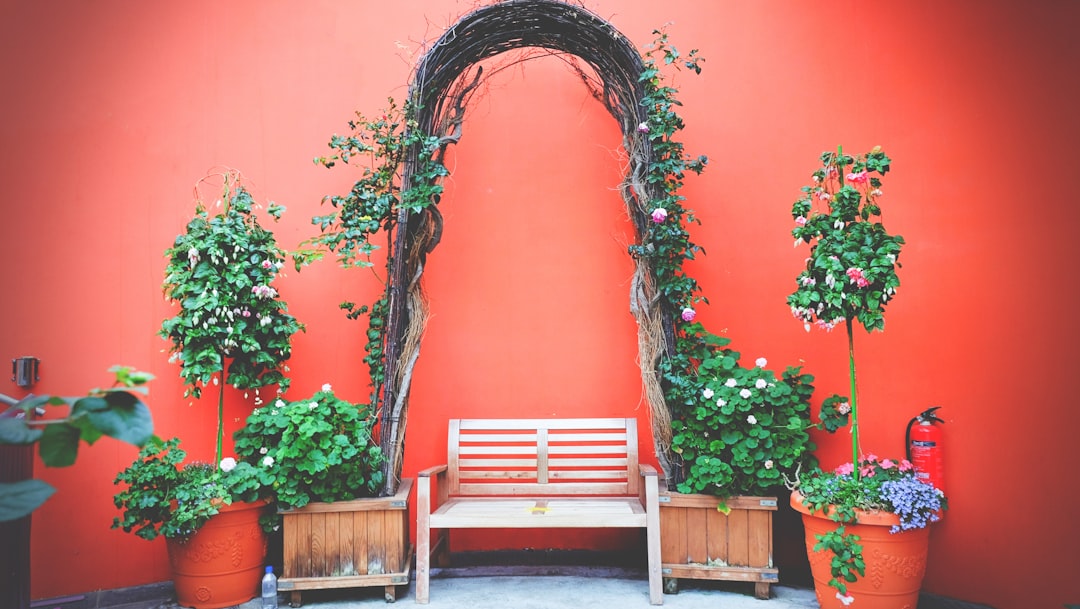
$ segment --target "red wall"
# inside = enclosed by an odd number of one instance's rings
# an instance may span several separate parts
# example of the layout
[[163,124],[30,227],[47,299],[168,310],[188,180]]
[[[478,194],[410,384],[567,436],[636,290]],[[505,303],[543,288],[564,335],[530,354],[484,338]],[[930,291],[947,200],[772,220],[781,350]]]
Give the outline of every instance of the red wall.
[[[885,187],[886,226],[906,237],[899,296],[888,311],[886,332],[856,337],[867,450],[899,455],[905,421],[931,404],[947,419],[949,514],[934,530],[926,591],[1012,609],[1080,603],[1074,556],[1080,534],[1070,507],[1080,498],[1071,481],[1070,345],[1078,333],[1070,260],[1072,151],[1080,131],[1076,113],[1079,5],[1067,1],[871,4],[837,0],[813,3],[589,1],[585,4],[643,47],[665,22],[679,49],[700,48],[706,60],[702,76],[678,75],[689,152],[711,156],[707,174],[688,180],[687,201],[704,223],[691,231],[709,255],[691,266],[712,304],[699,310],[706,327],[727,333],[747,356],[767,356],[774,367],[802,361],[818,380],[818,399],[846,389],[843,334],[806,334],[783,305],[806,251],[791,248],[789,208],[822,150],[841,144],[855,152],[880,144],[895,160]],[[157,373],[150,399],[159,435],[180,435],[197,459],[211,457],[211,404],[188,404],[155,330],[169,311],[160,294],[164,251],[191,214],[190,187],[215,164],[237,167],[254,182],[257,195],[289,206],[276,234],[286,248],[305,238],[322,195],[345,191],[356,175],[311,164],[356,109],[375,114],[390,94],[401,99],[422,42],[432,40],[474,3],[442,0],[419,3],[343,2],[43,3],[0,1],[1,142],[3,296],[0,300],[0,360],[31,354],[43,360],[37,393],[76,394],[107,381],[105,368],[122,362]],[[630,228],[615,189],[623,164],[617,127],[558,60],[544,59],[498,74],[476,101],[450,163],[444,241],[430,258],[426,276],[433,309],[411,400],[405,475],[441,460],[447,418],[460,416],[638,416],[648,430],[636,364],[634,321],[628,311]],[[134,449],[106,439],[83,452],[73,468],[36,471],[60,490],[33,518],[32,597],[43,598],[169,579],[163,546],[110,530],[112,477],[134,457]],[[371,276],[324,264],[288,274],[280,289],[309,331],[296,339],[291,395],[304,396],[326,382],[354,400],[367,396],[361,323],[347,322],[335,306],[342,300],[371,301],[379,287]],[[823,437],[819,453],[828,466],[845,459],[846,437]],[[252,404],[232,395],[229,424],[236,426]],[[460,548],[491,547],[490,539],[464,538]],[[515,543],[535,547],[543,541],[524,535]],[[590,546],[617,545],[621,540],[595,538]],[[6,380],[0,393],[24,394]]]

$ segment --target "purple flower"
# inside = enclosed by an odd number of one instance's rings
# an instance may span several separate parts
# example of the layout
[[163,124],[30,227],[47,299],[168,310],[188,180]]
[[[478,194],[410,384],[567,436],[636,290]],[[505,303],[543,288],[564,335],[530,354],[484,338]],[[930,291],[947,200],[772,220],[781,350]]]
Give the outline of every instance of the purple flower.
[[690,322],[694,320],[696,316],[696,311],[692,308],[687,307],[682,310],[681,315],[682,319],[687,322]]
[[651,215],[653,222],[658,224],[664,222],[667,216],[667,210],[663,208],[656,208]]

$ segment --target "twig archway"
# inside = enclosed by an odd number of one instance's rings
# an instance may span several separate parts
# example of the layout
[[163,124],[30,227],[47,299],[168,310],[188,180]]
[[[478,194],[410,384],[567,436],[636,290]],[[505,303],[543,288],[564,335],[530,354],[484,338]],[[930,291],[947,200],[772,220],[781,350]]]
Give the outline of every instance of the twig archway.
[[[555,0],[506,0],[471,11],[449,27],[419,60],[409,90],[409,102],[416,113],[413,128],[440,139],[434,153],[440,162],[447,146],[460,138],[465,107],[484,76],[481,61],[515,49],[536,48],[569,55],[589,65],[594,75],[574,64],[579,75],[620,126],[629,162],[620,190],[639,243],[648,227],[650,203],[662,196],[662,186],[649,181],[646,174],[654,155],[652,144],[639,127],[648,119],[648,110],[642,103],[646,89],[640,80],[645,66],[637,48],[610,23],[582,7]],[[384,358],[386,379],[381,391],[381,443],[387,453],[386,492],[391,492],[400,477],[409,390],[428,310],[421,280],[427,256],[439,242],[443,220],[435,205],[413,206],[399,205],[391,239]],[[657,367],[662,357],[675,349],[675,309],[657,294],[655,271],[648,256],[635,256],[635,269],[630,294],[630,309],[636,319],[644,398],[650,408],[656,454],[669,481],[673,473],[668,452],[671,440],[670,412],[665,402]],[[402,175],[403,194],[430,177],[417,172],[423,147],[414,146],[407,152]]]

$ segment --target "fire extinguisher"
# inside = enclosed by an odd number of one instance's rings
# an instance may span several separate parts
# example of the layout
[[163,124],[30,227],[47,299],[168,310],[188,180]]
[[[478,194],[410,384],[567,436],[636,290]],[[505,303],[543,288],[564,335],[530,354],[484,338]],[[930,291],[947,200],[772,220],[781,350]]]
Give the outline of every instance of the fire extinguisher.
[[946,423],[934,413],[941,407],[934,406],[928,409],[909,421],[907,426],[905,443],[907,454],[907,459],[914,465],[917,478],[932,485],[936,488],[944,492],[943,483],[944,477],[942,431],[935,423]]

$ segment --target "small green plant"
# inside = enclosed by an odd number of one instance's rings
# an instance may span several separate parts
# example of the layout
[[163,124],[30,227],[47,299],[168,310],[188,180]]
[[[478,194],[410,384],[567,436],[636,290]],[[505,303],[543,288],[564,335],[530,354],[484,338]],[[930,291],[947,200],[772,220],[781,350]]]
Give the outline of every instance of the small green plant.
[[197,462],[185,463],[187,453],[179,447],[180,439],[174,438],[166,441],[154,436],[142,449],[133,463],[117,475],[114,484],[123,484],[125,488],[114,496],[114,505],[122,511],[121,516],[114,519],[112,528],[120,528],[150,541],[158,537],[185,539],[191,536],[225,505],[231,504],[235,498],[242,500],[254,500],[267,491],[258,483],[262,477],[257,468],[247,464],[238,464],[231,458],[224,459],[219,465]]
[[[114,366],[108,370],[116,376],[113,387],[91,390],[86,397],[72,398],[45,395],[28,397],[11,406],[0,419],[0,444],[15,445],[38,445],[40,458],[47,467],[66,467],[75,463],[80,443],[93,444],[104,435],[138,446],[144,445],[152,436],[153,426],[150,410],[136,394],[146,395],[148,383],[154,376],[125,366]],[[42,480],[31,479],[10,483],[0,483],[0,522],[19,519],[29,514],[55,493],[55,488]],[[39,407],[69,407],[68,416],[34,420],[33,414]]]
[[376,495],[384,481],[381,466],[384,459],[381,449],[372,437],[373,420],[368,405],[351,403],[335,396],[329,384],[309,398],[291,402],[279,399],[272,403],[255,409],[247,419],[245,425],[234,434],[236,452],[242,463],[250,466],[258,478],[259,486],[272,488],[271,498],[277,502],[279,508],[300,508],[313,501],[328,502]]

